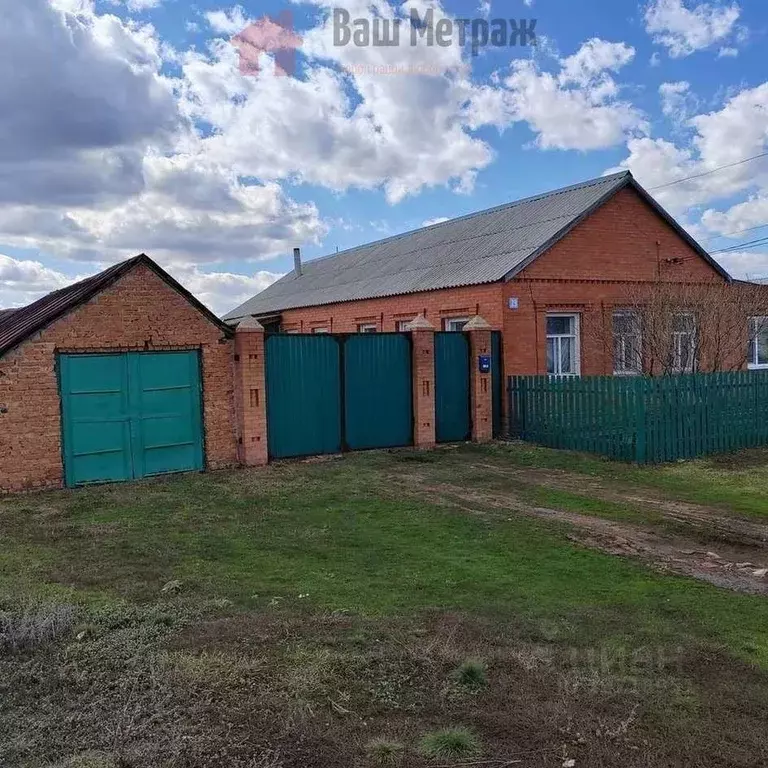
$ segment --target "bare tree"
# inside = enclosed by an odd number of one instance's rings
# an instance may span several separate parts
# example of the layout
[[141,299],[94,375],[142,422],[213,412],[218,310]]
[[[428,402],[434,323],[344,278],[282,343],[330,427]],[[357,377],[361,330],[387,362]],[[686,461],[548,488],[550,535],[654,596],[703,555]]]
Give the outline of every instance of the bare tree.
[[592,323],[590,329],[593,344],[601,346],[607,359],[612,359],[615,373],[644,373],[655,376],[685,373],[741,370],[749,362],[768,362],[768,287],[740,281],[699,283],[685,283],[659,281],[651,284],[638,284],[628,291],[625,298],[603,311],[602,322]]

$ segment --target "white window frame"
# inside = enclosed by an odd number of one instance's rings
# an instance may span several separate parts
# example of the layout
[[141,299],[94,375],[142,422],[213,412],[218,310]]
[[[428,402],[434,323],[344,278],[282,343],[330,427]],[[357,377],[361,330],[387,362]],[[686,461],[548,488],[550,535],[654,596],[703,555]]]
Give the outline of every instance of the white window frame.
[[[673,313],[672,318],[672,325],[676,317],[690,317],[693,321],[693,329],[692,333],[687,331],[682,332],[671,330],[672,352],[672,362],[671,369],[674,374],[691,374],[695,372],[697,365],[697,339],[699,330],[695,313],[691,311],[683,311]],[[682,347],[680,344],[681,339],[687,336],[690,336],[689,349],[689,355],[690,365],[684,369],[679,363]]]
[[[613,355],[613,372],[614,376],[628,376],[641,375],[643,371],[642,348],[642,320],[640,312],[636,310],[619,308],[614,310],[612,314],[612,329],[614,342]],[[618,369],[617,364],[616,349],[615,349],[617,337],[615,320],[617,316],[633,317],[636,323],[637,330],[636,334],[621,334],[622,351],[621,360],[626,359],[626,335],[636,335],[638,340],[638,350],[639,358],[637,362],[639,366],[635,369]]]
[[376,322],[368,322],[366,323],[359,323],[357,326],[357,333],[374,333],[378,332],[378,326]]
[[761,326],[760,330],[764,333],[768,333],[768,317],[759,316],[761,317],[749,317],[749,332],[748,355],[753,359],[748,359],[748,369],[753,370],[763,370],[768,369],[768,363],[760,363],[758,357],[758,349],[757,338],[759,334],[758,325]]
[[[558,312],[546,313],[545,324],[545,335],[547,348],[550,339],[557,339],[556,347],[559,353],[556,356],[556,368],[561,368],[560,372],[551,373],[547,369],[547,374],[551,376],[564,377],[573,377],[581,375],[581,348],[580,333],[581,317],[579,313]],[[562,367],[559,352],[563,338],[571,339],[575,339],[574,350],[574,372],[562,373]],[[551,318],[568,318],[574,320],[573,333],[569,334],[552,334],[546,333],[546,322]],[[548,358],[545,348],[545,360]]]
[[320,327],[316,327],[312,328],[312,334],[328,334],[329,332],[328,328],[324,326],[318,326]]
[[[470,317],[447,317],[443,319],[443,327],[445,331],[456,332],[460,332],[463,330],[463,326],[467,324],[470,320]],[[459,323],[463,324],[462,327],[458,328],[452,326]]]
[[415,315],[414,318],[407,320],[401,320],[403,319],[396,320],[396,332],[407,332],[408,330],[407,326],[415,319]]

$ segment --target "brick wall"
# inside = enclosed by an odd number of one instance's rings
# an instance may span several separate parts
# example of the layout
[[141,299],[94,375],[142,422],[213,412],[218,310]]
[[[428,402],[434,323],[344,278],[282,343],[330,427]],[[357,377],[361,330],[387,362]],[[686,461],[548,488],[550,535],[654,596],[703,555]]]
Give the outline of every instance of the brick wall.
[[447,317],[471,317],[479,313],[495,328],[500,328],[502,320],[502,285],[497,283],[493,284],[429,291],[399,296],[348,302],[302,309],[287,310],[282,313],[282,330],[310,333],[317,327],[327,328],[329,332],[342,333],[356,332],[360,324],[375,323],[379,332],[391,332],[396,330],[397,320],[409,321],[422,312],[437,330],[442,330],[442,320]]
[[[658,280],[688,282],[722,281],[722,277],[641,199],[634,190],[624,189],[570,232],[566,237],[503,287],[505,364],[505,375],[546,373],[546,313],[559,311],[578,313],[581,319],[581,373],[585,375],[611,375],[613,368],[612,345],[601,328],[609,327],[613,310],[627,305],[629,296],[636,300]],[[518,310],[508,309],[509,298],[517,298]]]
[[63,483],[61,448],[60,402],[55,366],[55,351],[75,352],[90,351],[200,349],[202,354],[206,465],[212,469],[237,463],[233,402],[233,340],[220,343],[223,333],[147,267],[140,265],[101,293],[32,337],[0,359],[0,404],[8,407],[8,412],[0,415],[0,491],[59,486]]

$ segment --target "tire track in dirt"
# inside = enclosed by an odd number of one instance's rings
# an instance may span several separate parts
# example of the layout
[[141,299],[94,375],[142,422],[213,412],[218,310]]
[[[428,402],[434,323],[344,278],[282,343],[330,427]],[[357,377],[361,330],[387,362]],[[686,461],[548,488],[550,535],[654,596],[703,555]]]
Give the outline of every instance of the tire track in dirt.
[[[722,526],[725,539],[718,542],[717,551],[703,549],[698,539],[680,534],[671,534],[652,524],[643,525],[607,519],[586,514],[531,504],[518,497],[513,491],[498,492],[446,483],[433,484],[435,480],[416,472],[391,477],[393,491],[441,501],[475,515],[487,515],[489,509],[499,513],[514,513],[566,523],[575,530],[567,537],[575,543],[615,555],[639,560],[661,571],[676,573],[705,581],[720,587],[744,593],[768,595],[768,526],[733,519],[734,526]],[[707,521],[723,519],[711,510],[693,505],[684,505],[692,508],[680,514],[676,503],[658,500],[658,510],[664,517],[693,526],[698,530],[713,533]],[[478,469],[493,470],[530,485],[545,485],[527,469],[525,479],[515,471],[502,470],[491,465],[477,465]],[[576,486],[548,482],[546,486],[575,492]],[[583,495],[585,491],[584,479],[579,477],[578,491]],[[615,501],[630,501],[617,494]],[[615,500],[601,495],[602,500]]]
[[588,492],[590,496],[612,503],[629,503],[637,507],[648,509],[671,521],[687,525],[728,541],[762,547],[768,546],[768,525],[730,516],[713,509],[687,502],[675,501],[652,495],[626,495],[614,489],[608,488],[593,478],[566,472],[562,470],[547,470],[543,472],[534,468],[519,469],[503,468],[490,464],[475,464],[474,467],[497,474],[526,485],[539,486],[581,494]]

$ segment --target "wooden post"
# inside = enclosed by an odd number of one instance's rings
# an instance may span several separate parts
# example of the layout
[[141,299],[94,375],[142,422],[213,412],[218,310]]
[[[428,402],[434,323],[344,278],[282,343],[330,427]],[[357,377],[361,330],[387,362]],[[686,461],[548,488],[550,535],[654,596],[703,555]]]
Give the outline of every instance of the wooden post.
[[266,400],[265,343],[264,329],[258,321],[253,318],[246,318],[237,327],[235,337],[235,401],[238,429],[238,457],[241,464],[248,466],[264,465],[268,463]]

